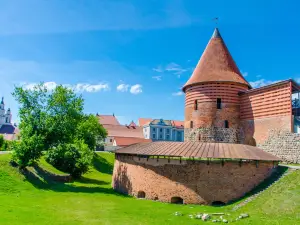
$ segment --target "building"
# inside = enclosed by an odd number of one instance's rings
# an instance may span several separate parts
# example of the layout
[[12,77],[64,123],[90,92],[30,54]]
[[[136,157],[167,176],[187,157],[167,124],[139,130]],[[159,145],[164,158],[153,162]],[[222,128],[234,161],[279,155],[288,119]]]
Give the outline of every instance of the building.
[[[116,191],[138,197],[172,203],[203,204],[214,204],[227,203],[243,196],[272,174],[283,155],[275,156],[255,146],[257,144],[268,140],[271,134],[268,129],[278,128],[285,131],[294,138],[292,131],[293,118],[291,104],[291,94],[299,90],[298,84],[291,80],[282,82],[253,90],[240,72],[228,50],[218,30],[216,28],[207,46],[191,77],[184,86],[185,100],[184,142],[172,142],[158,141],[150,143],[141,143],[117,150],[114,168],[112,186]],[[294,148],[292,154],[299,155],[299,149]]]
[[99,123],[101,123],[108,133],[108,135],[105,140],[105,149],[110,150],[114,150],[118,148],[127,146],[132,144],[139,143],[149,142],[152,140],[146,140],[144,137],[143,132],[143,128],[138,126],[133,122],[132,122],[128,125],[121,125],[117,119],[114,114],[112,115],[97,115],[99,119]]
[[17,139],[18,133],[19,135],[19,130],[16,126],[12,124],[11,119],[12,121],[12,114],[10,108],[8,108],[6,112],[5,107],[4,99],[3,96],[0,105],[0,134],[2,134],[6,140],[13,140]]
[[139,121],[140,127],[142,123],[144,138],[149,139],[153,141],[177,141],[182,142],[184,139],[184,122],[182,121],[167,120],[159,119],[146,119],[140,118]]

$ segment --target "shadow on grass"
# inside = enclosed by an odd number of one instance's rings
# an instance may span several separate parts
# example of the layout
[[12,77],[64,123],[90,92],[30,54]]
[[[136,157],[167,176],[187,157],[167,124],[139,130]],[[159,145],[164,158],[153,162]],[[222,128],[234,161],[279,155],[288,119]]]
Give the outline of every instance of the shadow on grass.
[[105,185],[110,183],[108,182],[99,180],[85,177],[83,176],[84,177],[79,178],[81,179],[75,180],[81,183],[90,184]]
[[[65,192],[86,193],[100,193],[111,194],[113,195],[127,197],[127,196],[116,192],[111,188],[97,187],[93,187],[74,185],[70,183],[64,183],[56,182],[52,180],[47,177],[43,177],[43,175],[38,173],[35,169],[31,168],[27,168],[22,171],[22,173],[26,179],[28,181],[35,187],[39,189],[55,191],[56,192]],[[94,182],[93,179],[83,178],[84,182],[89,183]],[[83,180],[78,180],[79,183]]]
[[94,155],[92,163],[94,167],[97,171],[102,172],[100,173],[112,174],[113,170],[113,164],[112,164],[109,162],[104,158],[95,153],[94,154]]
[[[288,168],[289,167],[282,166],[278,166],[274,171],[271,176],[266,179],[253,189],[242,197],[238,199],[231,201],[225,205],[230,205],[245,199],[262,191],[263,191],[273,184],[276,181],[280,179],[285,172],[287,172]],[[216,207],[219,207],[221,205],[216,205]]]

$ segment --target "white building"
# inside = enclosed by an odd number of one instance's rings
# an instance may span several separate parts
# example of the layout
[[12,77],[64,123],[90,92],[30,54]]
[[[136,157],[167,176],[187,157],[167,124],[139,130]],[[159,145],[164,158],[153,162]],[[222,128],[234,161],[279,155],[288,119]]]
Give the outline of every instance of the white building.
[[4,97],[3,99],[3,96],[0,104],[0,126],[3,125],[7,124],[7,125],[11,124],[11,121],[12,117],[10,108],[9,107],[7,111],[5,111]]
[[13,140],[17,139],[17,136],[19,132],[18,128],[14,126],[11,122],[12,118],[12,116],[10,108],[8,108],[6,112],[5,107],[4,99],[3,96],[0,105],[0,134],[4,136],[4,139],[9,140]]

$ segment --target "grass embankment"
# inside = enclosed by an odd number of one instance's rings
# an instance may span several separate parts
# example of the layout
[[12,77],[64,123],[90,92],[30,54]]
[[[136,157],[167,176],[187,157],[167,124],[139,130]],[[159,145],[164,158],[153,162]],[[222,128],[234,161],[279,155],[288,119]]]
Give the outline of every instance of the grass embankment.
[[[228,219],[235,218],[241,213],[248,213],[250,217],[233,223],[238,224],[267,224],[272,225],[276,224],[293,225],[300,224],[300,170],[296,171],[283,178],[278,182],[264,192],[253,201],[244,206],[238,210],[233,212],[232,209],[239,202],[223,207],[202,206],[188,205],[175,205],[145,200],[139,200],[115,193],[111,188],[111,175],[113,167],[114,155],[109,153],[101,153],[94,158],[92,170],[81,179],[72,183],[57,183],[28,174],[27,177],[19,173],[17,169],[9,166],[10,155],[0,155],[0,225],[29,224],[76,224],[101,224],[124,225],[128,224],[133,225],[141,224],[145,225],[152,224],[199,224],[212,223],[188,218],[188,215],[199,212],[222,212],[231,214],[224,217]],[[42,159],[39,165],[43,168],[48,170],[53,173],[63,174],[48,164]],[[183,213],[183,216],[173,216],[176,211]]]

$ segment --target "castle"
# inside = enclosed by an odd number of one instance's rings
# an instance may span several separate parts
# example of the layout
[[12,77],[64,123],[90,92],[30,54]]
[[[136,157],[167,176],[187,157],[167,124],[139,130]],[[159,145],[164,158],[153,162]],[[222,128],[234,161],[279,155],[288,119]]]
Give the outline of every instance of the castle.
[[292,108],[292,94],[300,91],[300,87],[294,80],[287,80],[263,87],[254,89],[250,85],[242,75],[234,61],[221,36],[219,30],[215,29],[213,34],[192,75],[182,89],[185,94],[185,142],[157,142],[136,144],[116,151],[116,157],[112,185],[116,191],[142,198],[174,203],[201,204],[228,203],[233,200],[240,198],[270,176],[281,160],[300,162],[300,134],[294,134],[294,121],[297,116]]

